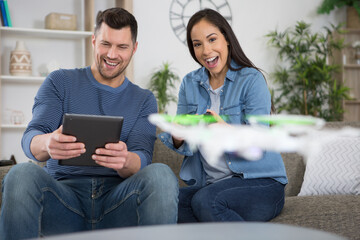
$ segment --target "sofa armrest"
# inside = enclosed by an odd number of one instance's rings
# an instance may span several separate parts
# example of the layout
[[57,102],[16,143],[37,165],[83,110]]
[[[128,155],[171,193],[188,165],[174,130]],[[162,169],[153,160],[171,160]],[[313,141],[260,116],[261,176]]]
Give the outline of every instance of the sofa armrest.
[[13,165],[10,165],[6,166],[1,166],[0,169],[0,205],[1,207],[2,197],[2,182],[5,176],[10,169]]

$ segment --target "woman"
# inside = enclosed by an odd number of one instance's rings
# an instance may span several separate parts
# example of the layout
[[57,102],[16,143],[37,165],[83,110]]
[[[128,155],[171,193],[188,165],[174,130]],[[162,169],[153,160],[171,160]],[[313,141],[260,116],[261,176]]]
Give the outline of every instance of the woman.
[[[284,165],[280,154],[272,152],[264,152],[262,159],[255,161],[248,161],[233,154],[226,154],[216,163],[210,162],[205,159],[201,151],[193,152],[183,140],[171,136],[167,133],[162,133],[162,141],[169,147],[185,156],[181,171],[180,176],[190,187],[180,188],[178,222],[241,221],[267,221],[278,215],[283,208],[284,200],[284,189],[287,179]],[[186,75],[183,80],[180,88],[177,114],[212,114],[218,119],[218,124],[248,124],[245,116],[251,114],[270,114],[271,108],[271,97],[265,80],[262,74],[244,54],[233,31],[225,18],[215,11],[210,9],[206,9],[198,12],[190,18],[187,28],[187,41],[189,50],[192,56],[202,67]],[[220,118],[221,114],[227,116],[226,122]]]

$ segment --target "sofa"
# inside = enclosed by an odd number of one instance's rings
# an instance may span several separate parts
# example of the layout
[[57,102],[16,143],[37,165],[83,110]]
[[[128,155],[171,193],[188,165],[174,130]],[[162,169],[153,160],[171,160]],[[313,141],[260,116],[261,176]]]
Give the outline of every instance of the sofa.
[[[276,223],[294,225],[316,229],[330,232],[347,237],[353,240],[360,240],[360,195],[328,195],[306,196],[298,196],[303,182],[305,169],[305,165],[302,157],[296,153],[282,153],[282,155],[285,165],[289,182],[285,189],[285,205],[280,215],[270,221]],[[178,176],[182,160],[182,156],[170,150],[157,138],[153,156],[153,162],[160,162],[169,165],[174,172]],[[339,128],[345,126],[350,126],[360,128],[360,122],[331,122],[326,125],[327,128]],[[11,166],[0,167],[0,179],[2,179]],[[180,187],[185,186],[183,182],[179,180]]]

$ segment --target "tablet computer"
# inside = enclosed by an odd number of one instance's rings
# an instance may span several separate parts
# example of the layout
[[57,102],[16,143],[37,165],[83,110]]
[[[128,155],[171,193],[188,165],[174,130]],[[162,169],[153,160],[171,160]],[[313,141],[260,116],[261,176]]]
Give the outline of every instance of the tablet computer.
[[68,159],[59,160],[59,165],[84,166],[99,166],[91,157],[95,152],[96,148],[102,148],[108,143],[116,143],[120,140],[120,136],[123,122],[123,117],[119,116],[106,116],[94,115],[72,114],[66,113],[63,117],[63,129],[61,133],[74,136],[77,138],[77,142],[81,142],[85,144],[86,152],[79,156],[74,158]]

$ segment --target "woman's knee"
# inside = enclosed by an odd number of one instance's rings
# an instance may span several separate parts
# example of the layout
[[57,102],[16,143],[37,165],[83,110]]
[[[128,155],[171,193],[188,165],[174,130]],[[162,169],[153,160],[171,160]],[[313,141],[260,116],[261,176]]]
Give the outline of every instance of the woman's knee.
[[207,208],[211,206],[212,205],[211,203],[213,200],[213,194],[215,193],[208,192],[206,187],[202,187],[204,188],[199,189],[194,195],[192,199],[192,206],[198,208]]
[[227,199],[222,197],[220,192],[214,192],[212,188],[204,187],[197,192],[192,199],[191,204],[194,214],[199,221],[202,222],[223,221],[224,218],[221,215],[230,210],[227,203]]

